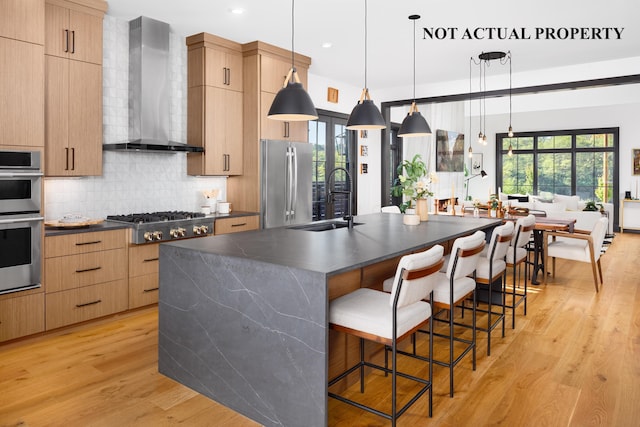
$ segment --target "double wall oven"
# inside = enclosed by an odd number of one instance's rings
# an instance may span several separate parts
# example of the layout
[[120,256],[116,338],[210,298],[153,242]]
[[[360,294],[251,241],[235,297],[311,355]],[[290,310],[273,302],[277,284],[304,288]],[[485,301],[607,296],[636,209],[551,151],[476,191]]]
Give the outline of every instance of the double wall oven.
[[41,208],[43,177],[40,151],[0,151],[0,294],[41,287],[41,249],[43,222],[44,218],[40,214]]

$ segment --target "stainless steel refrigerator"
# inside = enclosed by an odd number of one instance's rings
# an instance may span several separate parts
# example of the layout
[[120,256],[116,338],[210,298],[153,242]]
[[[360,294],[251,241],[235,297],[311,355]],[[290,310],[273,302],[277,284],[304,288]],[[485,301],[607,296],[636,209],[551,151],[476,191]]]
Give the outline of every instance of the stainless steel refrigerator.
[[271,140],[261,140],[261,216],[263,228],[269,228],[288,225],[308,223],[312,221],[312,146],[306,143]]

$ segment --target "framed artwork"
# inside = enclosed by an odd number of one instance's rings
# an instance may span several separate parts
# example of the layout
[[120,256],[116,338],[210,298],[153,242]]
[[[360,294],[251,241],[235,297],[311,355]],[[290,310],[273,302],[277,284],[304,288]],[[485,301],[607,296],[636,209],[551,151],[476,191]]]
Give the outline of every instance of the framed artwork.
[[436,171],[441,172],[464,172],[464,134],[443,130],[436,130]]
[[632,149],[633,167],[633,175],[640,175],[640,149]]
[[471,175],[476,175],[480,173],[483,169],[483,157],[482,153],[474,153],[472,154],[470,170]]

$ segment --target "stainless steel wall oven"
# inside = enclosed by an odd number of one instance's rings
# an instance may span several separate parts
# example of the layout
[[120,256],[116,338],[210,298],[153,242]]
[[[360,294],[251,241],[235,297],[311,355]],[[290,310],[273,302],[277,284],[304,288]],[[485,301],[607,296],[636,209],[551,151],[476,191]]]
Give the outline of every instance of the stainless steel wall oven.
[[41,169],[40,153],[36,151],[0,151],[0,294],[41,287],[41,243],[43,222],[44,218],[40,215],[43,173]]

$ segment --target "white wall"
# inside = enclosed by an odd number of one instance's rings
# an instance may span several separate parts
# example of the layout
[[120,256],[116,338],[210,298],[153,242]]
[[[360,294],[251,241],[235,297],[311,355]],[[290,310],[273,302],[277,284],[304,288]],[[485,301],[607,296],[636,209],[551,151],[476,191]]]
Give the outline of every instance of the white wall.
[[[47,219],[57,219],[68,213],[75,213],[92,218],[103,218],[107,215],[166,210],[198,211],[204,201],[202,190],[219,189],[221,201],[226,198],[226,177],[191,177],[186,174],[186,153],[167,154],[123,152],[103,152],[103,175],[98,177],[68,178],[45,178],[45,215]],[[122,142],[128,138],[128,22],[107,15],[104,20],[103,44],[103,143]],[[186,47],[184,38],[172,34],[170,47],[171,65],[171,136],[174,141],[186,142]]]

